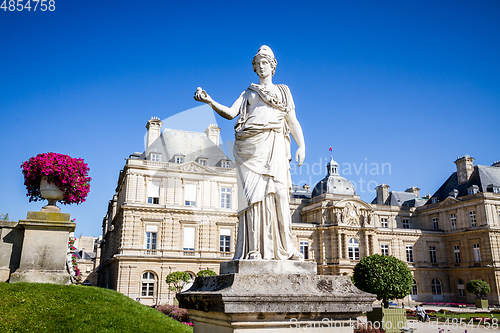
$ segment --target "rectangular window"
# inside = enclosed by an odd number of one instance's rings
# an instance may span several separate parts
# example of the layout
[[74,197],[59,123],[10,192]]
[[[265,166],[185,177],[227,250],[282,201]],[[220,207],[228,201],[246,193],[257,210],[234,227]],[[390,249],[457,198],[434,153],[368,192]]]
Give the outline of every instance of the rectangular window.
[[476,219],[475,210],[471,210],[473,211],[469,211],[469,215],[470,227],[472,228],[476,227]]
[[221,208],[226,208],[230,209],[231,207],[231,188],[227,188],[223,187],[221,189]]
[[433,230],[435,231],[439,230],[438,217],[434,217],[432,218],[432,222]]
[[450,226],[451,230],[456,230],[456,214],[450,214]]
[[186,251],[194,251],[195,245],[195,227],[184,227],[183,232],[183,250]]
[[381,227],[384,228],[388,228],[388,219],[386,218],[381,218]]
[[155,232],[146,232],[146,249],[152,250],[156,250],[157,248],[157,233]]
[[481,260],[480,249],[480,245],[478,244],[473,244],[473,252],[474,262],[480,262]]
[[230,247],[231,241],[231,229],[220,229],[220,252],[231,252],[231,245]]
[[387,244],[381,244],[381,254],[384,255],[389,255],[389,245]]
[[465,289],[463,284],[459,285],[458,286],[458,296],[461,297],[465,297],[465,292],[464,288]]
[[185,184],[184,189],[184,194],[185,206],[196,206],[196,184]]
[[309,259],[309,246],[308,241],[300,241],[300,252],[304,257],[304,259]]
[[184,163],[184,158],[179,156],[178,156],[176,157],[175,158],[175,163],[180,164]]
[[231,166],[231,162],[229,161],[222,161],[222,168],[230,168]]
[[454,257],[454,261],[455,263],[459,263],[461,262],[460,255],[460,249],[458,245],[454,246],[453,247]]
[[203,166],[207,166],[207,160],[205,159],[200,159],[199,162],[199,164]]
[[141,296],[153,296],[154,294],[154,283],[150,283],[144,282],[142,284],[142,291]]
[[436,248],[435,246],[429,246],[430,260],[431,263],[437,263],[437,259]]
[[406,229],[410,229],[410,223],[409,219],[404,219],[402,220],[403,228]]
[[413,247],[408,245],[406,247],[406,252],[407,262],[413,262]]
[[157,161],[157,162],[161,161],[161,156],[160,154],[152,153],[151,152],[150,159],[152,161]]
[[159,202],[160,182],[156,181],[149,181],[147,187],[147,203],[154,204],[159,204]]

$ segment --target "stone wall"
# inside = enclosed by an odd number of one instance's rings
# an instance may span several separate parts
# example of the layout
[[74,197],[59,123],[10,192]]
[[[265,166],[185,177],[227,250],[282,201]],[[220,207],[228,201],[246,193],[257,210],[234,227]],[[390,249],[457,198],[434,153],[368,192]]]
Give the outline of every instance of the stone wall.
[[0,221],[0,282],[4,282],[8,281],[10,274],[19,268],[22,248],[24,235],[24,228],[20,227],[18,222],[12,221]]

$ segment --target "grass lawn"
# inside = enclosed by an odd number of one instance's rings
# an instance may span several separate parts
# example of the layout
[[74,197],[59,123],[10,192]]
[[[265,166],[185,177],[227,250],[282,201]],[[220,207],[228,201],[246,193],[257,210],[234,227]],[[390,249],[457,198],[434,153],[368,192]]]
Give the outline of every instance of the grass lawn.
[[174,320],[115,291],[95,287],[83,286],[64,286],[49,284],[25,283],[18,283],[12,284],[0,282],[0,332],[142,332],[193,333],[192,327]]

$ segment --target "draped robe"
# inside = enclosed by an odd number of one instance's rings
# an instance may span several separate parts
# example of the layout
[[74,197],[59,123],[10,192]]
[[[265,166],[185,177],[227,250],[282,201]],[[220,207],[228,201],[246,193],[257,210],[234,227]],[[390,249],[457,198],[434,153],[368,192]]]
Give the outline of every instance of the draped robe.
[[[237,169],[238,189],[238,214],[239,224],[234,260],[241,259],[250,259],[250,254],[265,259],[285,260],[299,253],[293,244],[292,237],[291,218],[289,206],[289,194],[292,186],[289,163],[291,159],[289,130],[286,118],[288,112],[295,108],[289,88],[285,85],[276,85],[280,94],[265,90],[263,86],[252,84],[242,95],[239,118],[235,126],[235,134],[234,155]],[[286,199],[281,204],[276,195],[278,191],[285,194]]]

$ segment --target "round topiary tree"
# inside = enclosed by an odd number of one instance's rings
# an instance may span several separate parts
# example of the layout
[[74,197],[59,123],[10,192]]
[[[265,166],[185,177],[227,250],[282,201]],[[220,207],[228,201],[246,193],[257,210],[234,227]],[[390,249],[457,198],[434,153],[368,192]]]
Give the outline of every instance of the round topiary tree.
[[384,308],[389,308],[389,299],[401,299],[410,294],[413,282],[413,277],[409,268],[404,262],[392,256],[375,254],[370,256],[364,257],[354,268],[354,272],[352,280],[356,287],[363,291],[376,294],[378,300],[382,300]]
[[491,289],[488,283],[482,280],[478,279],[476,280],[471,280],[467,282],[466,287],[467,292],[472,293],[476,295],[477,299],[486,299],[486,294],[490,292],[492,290]]
[[207,270],[200,270],[197,274],[198,277],[202,277],[215,276],[218,274],[213,271],[209,269],[205,269]]
[[191,275],[186,272],[176,271],[167,275],[166,279],[166,283],[169,284],[169,289],[172,291],[181,292],[182,288],[191,280]]

